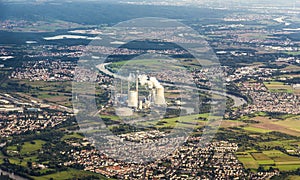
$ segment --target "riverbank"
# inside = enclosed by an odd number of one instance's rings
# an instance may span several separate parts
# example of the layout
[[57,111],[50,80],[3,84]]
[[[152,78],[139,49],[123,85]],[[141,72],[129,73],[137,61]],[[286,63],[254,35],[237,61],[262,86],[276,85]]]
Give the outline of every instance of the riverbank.
[[7,176],[10,176],[8,177],[14,180],[29,180],[26,178],[22,177],[18,175],[16,175],[13,173],[8,172],[1,169],[0,170],[0,174]]

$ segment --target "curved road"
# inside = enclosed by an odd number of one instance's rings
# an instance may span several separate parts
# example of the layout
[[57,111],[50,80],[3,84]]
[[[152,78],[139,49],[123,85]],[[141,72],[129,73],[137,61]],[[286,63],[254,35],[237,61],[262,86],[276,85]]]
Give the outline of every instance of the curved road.
[[[230,98],[234,100],[234,104],[233,107],[237,107],[241,106],[248,103],[247,102],[245,99],[244,99],[240,97],[235,96],[227,93],[211,90],[204,89],[200,88],[190,87],[192,86],[186,86],[182,85],[182,87],[193,89],[196,89],[205,92],[207,92],[223,96]],[[97,66],[96,67],[101,71],[106,74],[119,79],[128,80],[128,79],[122,76],[120,76],[106,69],[106,66],[112,63],[103,63],[105,64],[100,64]],[[173,84],[163,83],[162,84],[170,86],[174,86]]]
[[27,180],[29,179],[16,175],[13,173],[8,172],[1,169],[0,170],[0,174],[7,176],[10,176],[8,177],[14,180]]

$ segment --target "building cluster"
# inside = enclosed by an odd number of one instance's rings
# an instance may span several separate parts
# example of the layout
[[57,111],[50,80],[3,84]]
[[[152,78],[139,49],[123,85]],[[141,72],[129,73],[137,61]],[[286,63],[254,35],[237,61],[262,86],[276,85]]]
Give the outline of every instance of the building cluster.
[[274,72],[278,71],[279,70],[268,68],[262,68],[258,66],[247,66],[243,67],[237,68],[233,74],[228,76],[228,77],[226,80],[230,82],[230,81],[234,81],[244,79],[249,79],[266,80],[270,80]]
[[92,70],[89,70],[85,68],[81,67],[78,67],[74,70],[73,75],[73,81],[81,83],[82,82],[96,82],[102,85],[106,86],[105,84],[109,83],[110,85],[113,80],[112,78],[103,74],[96,72]]
[[5,21],[0,21],[0,29],[3,30],[11,30],[15,28],[18,28],[27,26],[31,26],[32,24],[33,23],[23,20],[3,20]]
[[48,60],[43,60],[39,61],[31,61],[24,63],[21,68],[16,68],[8,78],[15,79],[25,79],[31,81],[45,81],[49,82],[64,81],[71,81],[75,80],[77,82],[86,82],[90,81],[102,83],[109,82],[112,80],[109,77],[99,73],[89,70],[82,68],[77,68],[77,63],[70,61],[52,60],[54,61]]
[[0,30],[6,31],[23,32],[47,32],[52,31],[48,29],[43,27],[47,26],[45,27],[49,26],[50,23],[52,23],[51,25],[55,27],[60,29],[69,28],[73,27],[74,28],[78,27],[78,24],[74,23],[61,21],[57,22],[41,21],[31,21],[27,20],[17,19],[11,18],[13,19],[4,19],[0,21]]
[[8,56],[13,54],[7,50],[5,46],[0,46],[0,56]]
[[36,104],[29,102],[22,102],[18,99],[10,96],[11,95],[0,95],[0,137],[9,137],[16,134],[21,134],[29,132],[42,130],[48,128],[52,128],[60,124],[68,119],[73,116],[71,113],[56,110],[56,108],[49,105],[43,104]]
[[[286,51],[289,52],[293,53],[293,52],[295,53],[299,51],[299,48],[297,47],[292,46],[295,45],[290,41],[285,41],[284,44],[287,45],[291,45],[289,46],[282,46],[282,44],[278,44],[270,46],[264,46],[266,50],[272,50],[286,52]],[[277,43],[279,42],[273,41],[274,44],[276,42]],[[283,59],[279,58],[279,61]]]
[[[66,49],[64,50],[66,51],[40,51],[36,52],[33,54],[30,53],[27,57],[32,58],[42,58],[40,57],[49,58],[47,57],[56,58],[66,57],[71,58],[78,58],[82,56],[83,54],[83,52],[81,51],[74,51]],[[44,45],[42,46],[37,46],[40,48],[45,48],[50,46],[46,45],[48,46]],[[55,49],[54,47],[53,49]]]
[[159,72],[150,74],[156,77],[159,81],[164,82],[171,83],[176,85],[179,87],[182,85],[187,85],[205,87],[212,87],[217,81],[221,81],[225,82],[225,77],[227,77],[228,73],[227,69],[226,67],[216,66],[209,66],[211,67],[206,67],[191,69],[193,70],[183,69],[179,69],[175,71],[173,70],[166,70]]
[[288,114],[296,114],[294,115],[300,114],[300,95],[296,95],[289,93],[279,93],[261,92],[257,92],[253,91],[248,93],[253,100],[253,103],[247,106],[242,112],[247,113],[247,114],[261,111],[264,112],[272,112]]
[[144,163],[147,162],[162,158],[164,156],[170,153],[171,150],[181,145],[185,141],[187,137],[186,135],[178,134],[164,135],[166,134],[153,131],[138,132],[125,134],[121,135],[118,137],[110,133],[103,133],[97,132],[93,132],[92,136],[90,140],[95,146],[100,148],[99,150],[106,155],[111,158],[117,159],[124,162]]
[[1,122],[0,123],[0,133],[1,137],[8,137],[12,135],[21,134],[29,132],[37,131],[42,130],[48,128],[52,128],[60,124],[68,119],[71,115],[67,113],[58,112],[54,113],[52,113],[45,111],[39,110],[41,111],[35,112],[25,112],[28,109],[25,109],[24,112],[13,113],[0,113]]
[[193,70],[192,74],[194,81],[197,86],[204,87],[212,87],[217,89],[221,85],[218,85],[218,82],[225,82],[228,75],[228,67],[217,65],[215,66],[204,67],[202,68]]
[[264,14],[249,14],[245,15],[237,14],[239,15],[234,14],[230,14],[232,15],[229,15],[223,19],[224,21],[231,22],[238,22],[251,21],[255,21],[263,19],[271,19],[273,18],[272,15]]
[[74,69],[76,65],[76,64],[69,61],[59,61],[61,60],[54,61],[46,60],[42,60],[40,61],[31,61],[24,63],[22,67],[20,68],[16,68],[14,72],[10,75],[10,78],[15,79],[27,79],[31,81],[69,81],[73,79],[74,73]]
[[[219,41],[216,46],[226,49],[232,49],[232,45],[238,44],[240,50],[241,49],[245,48],[249,49],[248,56],[255,56],[258,51],[266,51],[270,52],[271,51],[276,52],[280,51],[284,52],[289,51],[297,52],[297,47],[295,48],[296,43],[288,38],[282,39],[268,38],[269,34],[281,33],[285,34],[286,33],[290,33],[289,29],[283,28],[282,30],[260,29],[255,28],[251,29],[247,28],[247,24],[241,22],[238,24],[234,21],[240,18],[236,18],[232,21],[235,18],[230,18],[226,20],[228,24],[215,24],[205,28],[211,31],[206,31],[206,34],[214,38],[214,41]],[[273,21],[272,17],[263,17],[264,15],[260,16],[267,21]],[[244,17],[242,21],[248,21],[250,17]],[[250,51],[255,47],[256,52]],[[230,21],[234,22],[231,24],[228,22]],[[217,35],[220,39],[216,38]],[[262,20],[261,18],[256,20]],[[225,34],[226,38],[223,38]],[[254,19],[258,17],[257,15]]]
[[[295,57],[288,57],[286,58],[279,58],[275,61],[279,62],[294,63],[300,64],[300,59],[299,59]],[[294,51],[299,51],[300,49],[298,49]]]
[[240,90],[246,93],[255,92],[253,91],[260,92],[265,92],[269,90],[267,88],[263,83],[259,82],[252,82],[244,81],[246,82],[242,82],[238,85]]
[[125,134],[119,135],[120,138],[127,141],[136,142],[149,141],[153,141],[153,140],[161,138],[166,136],[167,135],[163,132],[156,130],[152,130],[154,131],[144,131],[132,133]]
[[110,177],[124,179],[236,179],[244,178],[257,179],[268,179],[279,174],[279,171],[268,171],[255,173],[245,172],[244,168],[235,155],[238,148],[237,144],[224,141],[214,142],[208,143],[203,146],[199,146],[200,138],[190,137],[187,143],[171,153],[162,159],[160,159],[146,163],[136,163],[124,162],[110,158],[94,149],[90,150],[79,150],[81,151],[72,150],[69,152],[61,152],[74,158],[73,160],[64,164],[68,166],[76,164],[79,164],[83,166],[85,170],[95,172]]
[[242,82],[239,84],[239,88],[244,95],[246,95],[252,99],[252,103],[248,104],[247,106],[232,112],[231,116],[233,117],[237,117],[241,115],[245,115],[257,112],[269,112],[289,114],[300,114],[300,95],[298,94],[289,93],[283,92],[270,92],[264,84],[260,82],[249,82],[245,81],[247,82]]
[[[124,56],[144,54],[147,53],[157,54],[170,55],[186,55],[189,53],[188,52],[184,50],[179,48],[175,49],[155,50],[150,50],[130,49],[121,47],[119,48],[115,48],[103,46],[99,45],[100,46],[95,46],[91,45],[87,47],[85,46],[80,45],[70,46],[62,46],[58,47],[57,45],[34,45],[36,46],[29,47],[27,50],[28,55],[26,55],[27,57],[32,58],[46,58],[44,59],[51,57],[60,58],[64,57],[73,58],[89,57],[95,60],[97,60],[97,54],[102,55],[115,55],[120,56],[124,55]],[[38,50],[43,48],[43,51]],[[30,41],[26,42],[30,44]],[[114,42],[117,43],[119,42]]]

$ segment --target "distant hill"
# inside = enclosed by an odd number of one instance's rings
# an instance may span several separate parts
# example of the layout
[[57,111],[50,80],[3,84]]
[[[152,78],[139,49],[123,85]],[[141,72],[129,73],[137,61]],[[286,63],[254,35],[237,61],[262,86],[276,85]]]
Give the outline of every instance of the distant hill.
[[61,3],[48,2],[44,3],[0,3],[0,20],[11,19],[22,19],[31,21],[44,20],[42,21],[51,20],[61,20],[65,21],[91,25],[96,24],[113,24],[134,18],[147,17],[160,17],[178,19],[191,19],[214,18],[223,16],[230,12],[223,10],[216,10],[193,7],[158,6],[138,5],[134,5],[98,2],[76,2],[66,3],[68,2]]

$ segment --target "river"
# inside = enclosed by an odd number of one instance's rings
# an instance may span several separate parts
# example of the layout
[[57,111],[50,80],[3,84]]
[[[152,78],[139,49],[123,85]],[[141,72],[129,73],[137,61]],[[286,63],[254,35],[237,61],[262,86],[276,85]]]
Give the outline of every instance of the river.
[[27,180],[29,179],[16,175],[13,173],[8,172],[1,169],[0,170],[0,174],[4,175],[8,175],[11,179],[18,180]]
[[[212,90],[203,89],[201,88],[197,88],[189,86],[186,86],[182,85],[182,87],[191,88],[199,90],[204,92],[208,92],[214,94],[220,95],[223,96],[228,97],[234,100],[234,104],[233,107],[237,107],[241,106],[248,103],[247,102],[245,99],[244,99],[240,97],[230,94],[223,92],[216,91]],[[116,78],[123,79],[127,79],[127,78],[120,76],[106,69],[105,66],[110,64],[112,63],[106,63],[102,64],[99,64],[97,67],[99,70],[106,74]],[[175,86],[173,84],[165,83],[161,83],[163,84],[171,86]]]

